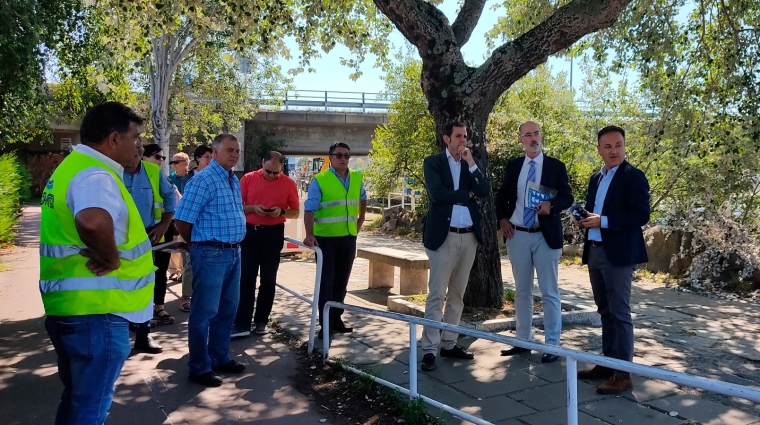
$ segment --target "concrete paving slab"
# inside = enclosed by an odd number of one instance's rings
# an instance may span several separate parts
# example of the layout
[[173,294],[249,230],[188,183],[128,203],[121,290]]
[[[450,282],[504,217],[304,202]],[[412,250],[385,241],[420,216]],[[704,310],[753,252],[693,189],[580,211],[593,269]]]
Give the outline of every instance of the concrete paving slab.
[[468,406],[459,406],[459,409],[466,413],[482,418],[490,422],[494,422],[522,416],[534,412],[534,410],[526,406],[504,396],[499,396],[475,402]]
[[533,375],[528,374],[522,371],[509,371],[494,375],[489,373],[480,374],[470,379],[452,384],[453,387],[476,398],[481,398],[485,399],[504,394],[511,393],[539,386],[546,385],[548,382]]
[[[567,408],[561,408],[519,417],[519,420],[523,423],[530,425],[567,425]],[[578,425],[603,425],[608,423],[600,420],[582,412],[578,412]]]
[[566,373],[566,361],[562,359],[553,363],[545,364],[532,364],[527,368],[522,370],[525,372],[552,383],[562,382],[566,381],[567,376]]
[[634,375],[632,376],[633,384],[633,389],[629,392],[625,392],[622,396],[634,401],[642,402],[665,397],[676,394],[681,393],[677,385],[669,382],[649,379]]
[[592,416],[602,420],[613,424],[632,425],[655,424],[660,425],[678,425],[683,423],[684,421],[661,412],[621,397],[612,397],[600,401],[579,405],[579,410]]
[[648,402],[645,404],[667,411],[674,411],[678,412],[680,416],[695,420],[703,425],[745,425],[754,423],[760,421],[760,417],[754,416],[736,409],[701,398],[695,395],[682,394]]
[[[536,387],[507,395],[511,398],[539,411],[547,411],[567,406],[567,391],[565,383],[554,383]],[[610,397],[597,394],[595,386],[582,382],[578,382],[578,399],[579,403],[584,403],[593,400],[599,400]]]

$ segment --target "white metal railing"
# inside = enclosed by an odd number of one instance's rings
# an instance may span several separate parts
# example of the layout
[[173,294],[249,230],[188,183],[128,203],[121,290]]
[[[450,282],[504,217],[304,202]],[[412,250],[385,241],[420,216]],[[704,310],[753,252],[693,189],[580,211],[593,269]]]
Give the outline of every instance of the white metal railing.
[[311,305],[311,313],[308,346],[308,353],[312,352],[314,347],[315,333],[315,329],[318,313],[318,306],[321,282],[321,275],[323,264],[323,256],[321,250],[318,246],[310,247],[306,245],[302,242],[285,236],[286,241],[313,251],[315,252],[316,260],[316,270],[315,285],[313,295],[313,300],[279,283],[276,283],[277,286],[301,300]]
[[[409,205],[412,211],[416,211],[416,206],[418,202],[418,198],[422,195],[417,195],[413,192],[410,194],[406,194],[403,192],[389,192],[387,198],[388,208],[393,207],[392,202],[393,200],[400,199],[401,203],[400,204],[402,209],[406,209],[406,206]],[[410,197],[410,202],[406,202],[406,197]]]
[[[492,423],[417,393],[417,343],[416,324],[529,349],[566,358],[567,388],[567,425],[578,425],[577,366],[578,360],[618,370],[698,388],[734,397],[738,397],[760,403],[760,388],[738,385],[721,381],[653,367],[565,348],[515,338],[402,314],[329,301],[324,306],[323,317],[329,317],[329,308],[339,308],[356,313],[409,322],[409,345],[410,349],[409,368],[409,389],[394,384],[347,365],[342,365],[344,369],[370,378],[380,384],[397,390],[411,398],[418,398],[435,407],[478,425],[493,425]],[[329,321],[324,321],[323,326],[323,362],[328,363],[336,363],[328,357],[329,346]]]

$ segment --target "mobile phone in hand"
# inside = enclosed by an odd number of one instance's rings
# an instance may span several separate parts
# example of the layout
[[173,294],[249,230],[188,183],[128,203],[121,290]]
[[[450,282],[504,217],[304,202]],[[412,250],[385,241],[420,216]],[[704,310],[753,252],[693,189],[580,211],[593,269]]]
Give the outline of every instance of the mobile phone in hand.
[[273,212],[274,210],[274,208],[263,208],[262,210],[265,212]]
[[569,210],[570,213],[576,221],[580,221],[588,217],[589,215],[588,211],[585,208],[578,204],[574,204]]

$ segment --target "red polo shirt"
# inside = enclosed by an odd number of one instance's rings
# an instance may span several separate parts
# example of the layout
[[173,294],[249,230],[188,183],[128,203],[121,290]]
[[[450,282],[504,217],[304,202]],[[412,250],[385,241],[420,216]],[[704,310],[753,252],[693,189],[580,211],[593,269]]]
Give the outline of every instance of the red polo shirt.
[[[268,180],[263,176],[264,171],[261,169],[244,175],[240,182],[243,205],[262,205],[266,208],[279,207],[283,209],[296,209],[300,208],[297,186],[295,182],[284,173],[280,173],[276,179],[272,180]],[[260,216],[255,213],[250,213],[246,215],[246,222],[253,225],[271,225],[285,223],[286,219],[284,216],[274,217],[267,215]]]

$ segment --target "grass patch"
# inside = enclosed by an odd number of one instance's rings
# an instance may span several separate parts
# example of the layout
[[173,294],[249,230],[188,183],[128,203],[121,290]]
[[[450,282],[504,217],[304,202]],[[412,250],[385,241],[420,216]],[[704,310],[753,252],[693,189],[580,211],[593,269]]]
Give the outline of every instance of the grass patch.
[[559,264],[565,266],[582,266],[582,258],[579,256],[567,256],[569,257],[563,256],[560,260]]
[[368,222],[366,222],[362,225],[362,229],[370,230],[374,230],[378,229],[382,226],[383,222],[383,218],[381,214],[380,216]]
[[0,195],[0,246],[10,243],[13,239],[15,235],[14,228],[20,217],[22,203],[30,198],[30,177],[27,168],[17,160],[15,153],[11,153],[0,156]]

